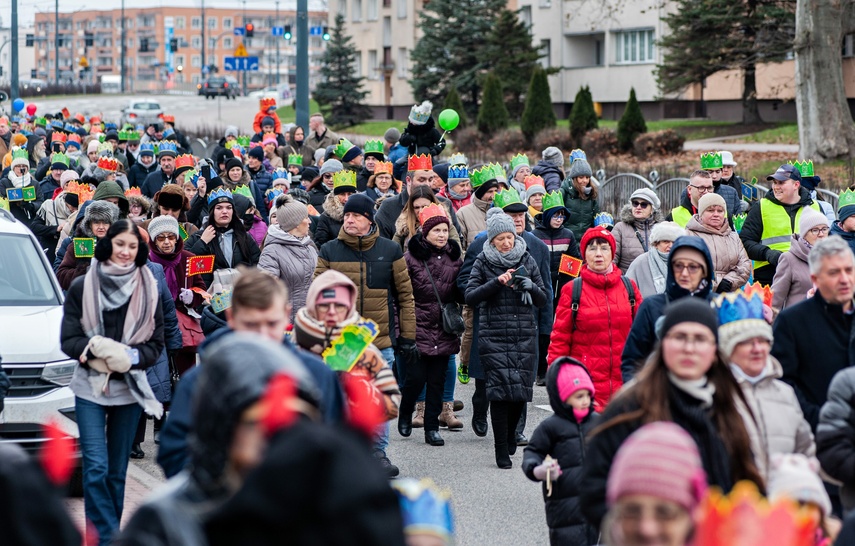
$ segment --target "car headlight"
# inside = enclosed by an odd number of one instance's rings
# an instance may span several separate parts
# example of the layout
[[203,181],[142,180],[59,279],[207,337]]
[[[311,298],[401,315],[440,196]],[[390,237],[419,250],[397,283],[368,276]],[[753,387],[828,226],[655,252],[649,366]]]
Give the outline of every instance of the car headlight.
[[42,380],[61,386],[68,386],[72,378],[75,369],[77,365],[77,360],[69,359],[48,364],[44,367],[41,376]]

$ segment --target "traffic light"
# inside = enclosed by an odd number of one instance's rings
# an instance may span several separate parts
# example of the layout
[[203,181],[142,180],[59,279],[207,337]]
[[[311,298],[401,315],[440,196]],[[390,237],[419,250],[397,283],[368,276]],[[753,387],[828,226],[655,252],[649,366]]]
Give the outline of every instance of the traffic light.
[[91,33],[85,33],[84,35],[85,47],[92,47],[94,44],[94,35]]
[[139,51],[142,52],[148,52],[149,50],[149,39],[147,38],[140,38],[139,42],[140,44]]
[[179,46],[178,43],[178,39],[176,38],[171,38],[170,41],[170,49],[173,53],[177,51]]
[[292,34],[291,25],[285,25],[284,28],[284,38],[288,40],[292,40]]
[[328,26],[324,26],[322,30],[323,30],[323,35],[322,33],[323,40],[328,41],[330,40],[329,28]]
[[254,24],[252,23],[247,23],[245,26],[245,36],[248,38],[252,38],[254,35]]

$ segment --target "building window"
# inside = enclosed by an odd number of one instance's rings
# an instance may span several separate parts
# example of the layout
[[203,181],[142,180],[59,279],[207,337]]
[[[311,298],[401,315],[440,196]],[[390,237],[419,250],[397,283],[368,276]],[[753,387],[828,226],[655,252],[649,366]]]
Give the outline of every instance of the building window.
[[185,63],[185,56],[183,55],[176,55],[175,58],[175,64],[178,65],[184,65]]
[[191,20],[191,28],[196,29],[202,28],[201,27],[201,18],[199,17],[192,17]]
[[176,29],[185,29],[186,21],[186,20],[184,16],[176,16],[174,20]]
[[851,34],[843,36],[842,55],[844,57],[851,57],[855,56],[855,35]]
[[551,68],[551,39],[542,39],[540,48],[539,52],[543,55],[540,59],[540,62],[543,68]]
[[398,48],[397,74],[400,79],[407,79],[408,75],[408,54],[406,48]]
[[383,47],[392,47],[392,30],[391,17],[387,16],[383,18]]
[[193,55],[191,58],[191,66],[195,68],[197,68],[201,67],[201,59],[200,55]]
[[353,70],[354,76],[358,78],[362,76],[362,51],[358,51],[354,59]]
[[407,4],[409,0],[398,0],[397,13],[397,17],[400,19],[405,19],[407,16],[408,8]]
[[216,48],[216,44],[217,40],[216,37],[210,37],[212,38],[208,38],[208,42],[207,47],[209,50],[213,50]]
[[207,56],[206,57],[206,62],[210,67],[210,65],[217,66],[218,64],[218,56],[216,55],[209,55]]
[[527,27],[531,27],[532,23],[532,11],[530,5],[526,5],[521,8],[519,12],[519,18]]
[[215,17],[208,17],[207,21],[208,27],[208,29],[217,29],[217,18]]
[[197,35],[193,35],[191,39],[191,47],[194,49],[201,49],[201,37]]
[[224,17],[223,20],[223,29],[226,30],[233,27],[233,25],[232,18],[228,17]]
[[539,0],[539,7],[542,8],[550,8],[552,4],[550,0]]
[[647,63],[654,62],[654,30],[645,30],[625,31],[616,33],[616,63]]
[[342,16],[346,17],[347,11],[347,0],[339,0],[338,7],[338,14],[342,15]]
[[226,49],[231,49],[233,46],[233,42],[231,37],[227,37],[223,38],[223,48]]
[[369,69],[368,78],[374,80],[379,79],[378,60],[378,55],[377,50],[368,50],[368,71]]
[[361,22],[362,16],[362,0],[353,0],[352,18],[352,22]]
[[193,74],[191,77],[191,82],[195,84],[200,83],[201,80],[200,75],[196,74]]
[[367,5],[367,17],[366,17],[368,21],[374,21],[378,20],[378,0],[367,0],[368,4]]

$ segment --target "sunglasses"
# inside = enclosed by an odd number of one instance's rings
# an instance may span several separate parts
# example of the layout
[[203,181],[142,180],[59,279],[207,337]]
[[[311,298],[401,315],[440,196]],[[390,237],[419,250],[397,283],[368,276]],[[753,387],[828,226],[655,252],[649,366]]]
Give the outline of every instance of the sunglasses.
[[633,200],[631,204],[633,208],[640,208],[645,209],[651,204],[645,201],[641,201]]

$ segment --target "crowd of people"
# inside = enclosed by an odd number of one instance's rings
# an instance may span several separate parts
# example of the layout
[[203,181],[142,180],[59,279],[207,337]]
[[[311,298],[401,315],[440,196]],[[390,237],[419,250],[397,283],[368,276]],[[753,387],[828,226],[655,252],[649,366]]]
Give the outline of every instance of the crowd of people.
[[[710,487],[726,495],[750,484],[759,496],[795,501],[811,514],[810,546],[840,544],[855,532],[853,450],[855,431],[853,304],[855,281],[855,190],[841,193],[836,213],[814,191],[821,181],[810,162],[785,163],[767,177],[771,191],[753,200],[730,152],[704,153],[677,206],[664,211],[662,199],[651,187],[636,189],[618,211],[605,211],[585,151],[547,147],[536,162],[521,152],[502,164],[471,165],[463,154],[443,155],[446,142],[433,125],[430,103],[413,106],[405,129],[359,145],[337,135],[314,113],[307,128],[280,123],[272,101],[263,99],[250,136],[230,126],[210,157],[195,157],[171,116],[144,128],[126,127],[66,112],[43,118],[0,119],[0,148],[4,147],[1,206],[30,228],[45,250],[65,294],[62,351],[79,362],[72,380],[82,462],[87,543],[132,545],[275,544],[374,544],[443,545],[454,540],[448,497],[431,484],[402,478],[386,451],[396,435],[409,437],[421,427],[426,445],[440,447],[467,425],[456,415],[466,404],[455,397],[455,385],[473,383],[471,430],[480,438],[492,431],[496,467],[512,470],[515,460],[529,479],[542,483],[550,542],[555,545],[688,545],[708,522]],[[143,447],[148,422],[153,420],[156,458],[170,482],[136,511],[120,531],[128,459],[148,457]],[[78,530],[61,521],[39,529],[41,544],[80,544]],[[544,386],[553,412],[527,437],[525,431],[530,401]],[[0,484],[25,471],[26,460],[0,461]],[[51,498],[51,487],[36,483],[33,494]]]

